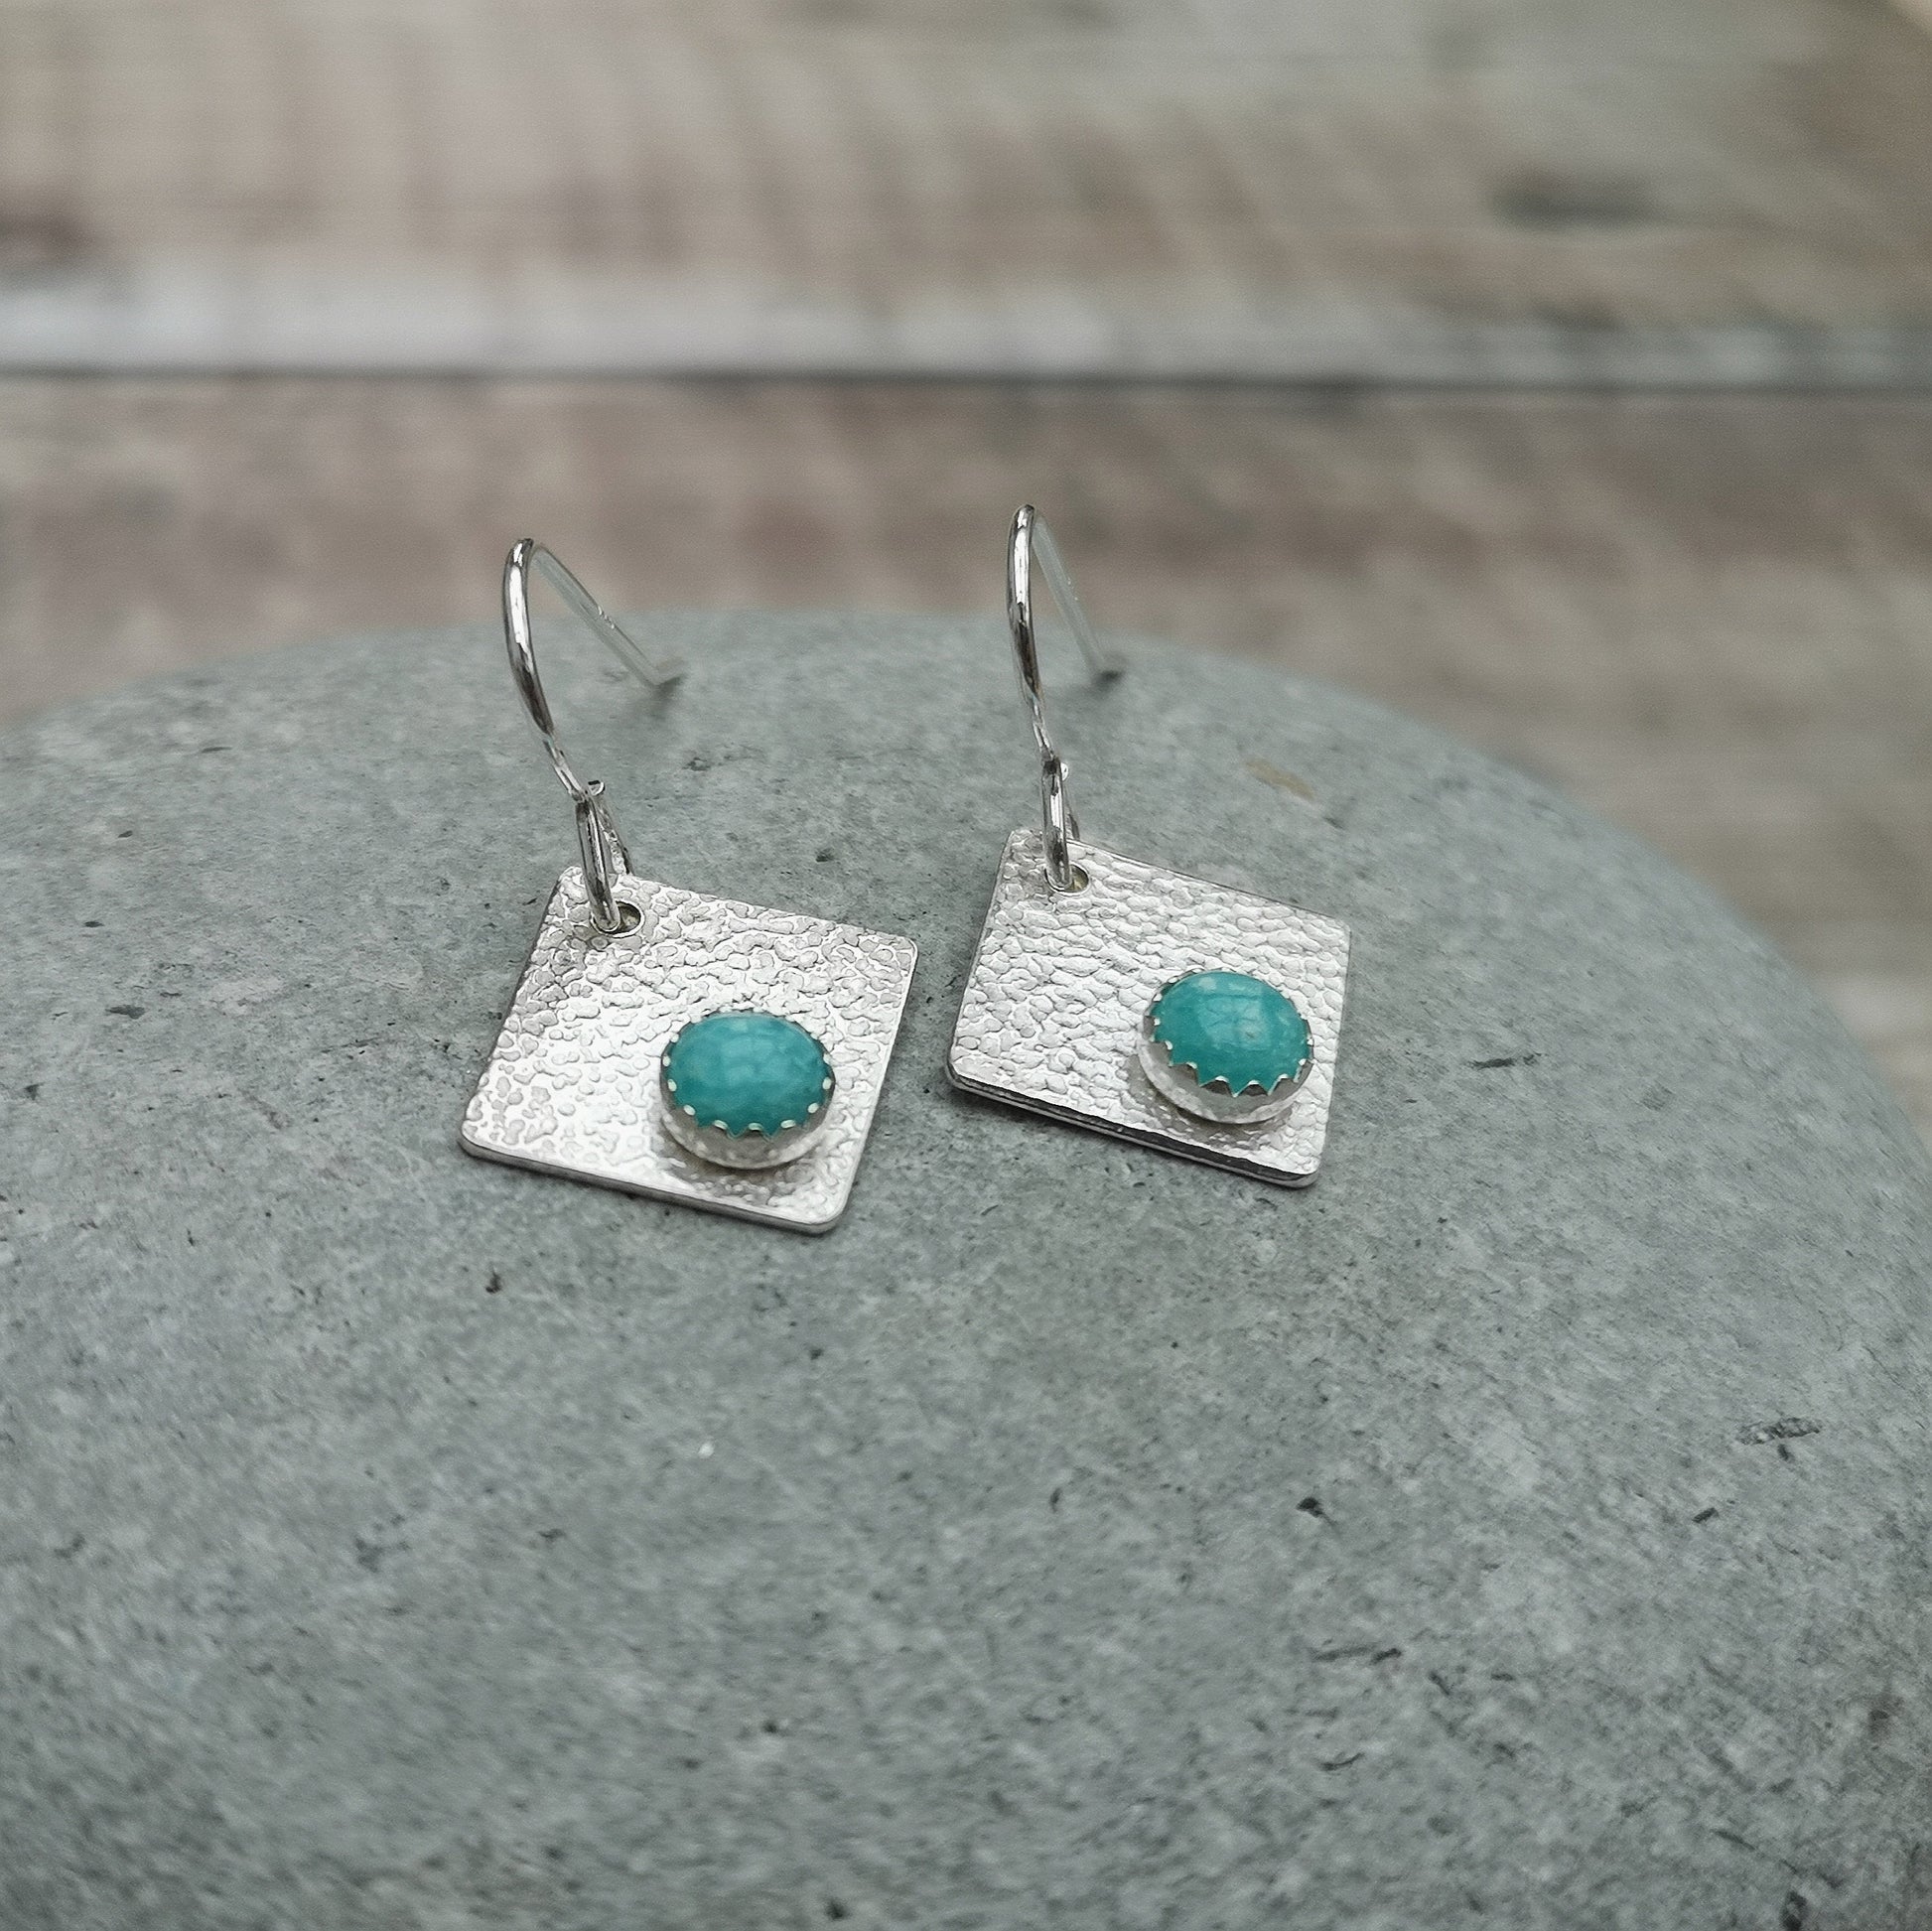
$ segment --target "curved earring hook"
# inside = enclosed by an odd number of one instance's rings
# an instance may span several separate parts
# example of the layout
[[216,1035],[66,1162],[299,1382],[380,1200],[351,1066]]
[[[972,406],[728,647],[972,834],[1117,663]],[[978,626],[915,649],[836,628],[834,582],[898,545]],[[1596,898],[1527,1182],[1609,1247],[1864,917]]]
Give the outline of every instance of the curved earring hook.
[[1047,881],[1053,892],[1075,891],[1082,884],[1070,855],[1069,842],[1080,834],[1068,797],[1068,767],[1056,750],[1046,724],[1034,612],[1033,565],[1036,558],[1057,606],[1072,630],[1096,682],[1120,676],[1124,665],[1098,641],[1049,528],[1030,503],[1017,511],[1011,528],[1008,561],[1008,619],[1022,685],[1040,761],[1042,831]]
[[615,896],[616,879],[630,869],[629,858],[599,779],[583,780],[576,774],[556,735],[554,719],[537,668],[528,591],[530,570],[534,565],[597,638],[644,681],[659,688],[682,676],[681,660],[654,658],[624,632],[553,553],[532,538],[519,539],[506,557],[502,587],[504,633],[513,680],[560,781],[572,797],[594,925],[605,934],[624,929],[623,912]]

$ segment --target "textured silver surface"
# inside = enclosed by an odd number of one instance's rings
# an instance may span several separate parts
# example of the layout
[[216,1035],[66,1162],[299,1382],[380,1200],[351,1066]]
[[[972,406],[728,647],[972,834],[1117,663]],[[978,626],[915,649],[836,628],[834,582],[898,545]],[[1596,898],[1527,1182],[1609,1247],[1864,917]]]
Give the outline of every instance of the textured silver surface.
[[[953,1037],[948,1071],[965,1089],[1280,1184],[1304,1186],[1315,1178],[1326,1134],[1344,997],[1349,935],[1339,921],[1075,842],[1072,850],[1090,883],[1078,894],[1053,894],[1046,884],[1039,832],[1021,828],[1009,838]],[[1165,984],[1186,972],[1214,968],[1247,971],[1276,985],[1302,1006],[1312,1034],[1313,1068],[1286,1117],[1258,1128],[1220,1127],[1190,1118],[1154,1090],[1139,1062],[1138,1045],[1144,1010]]]
[[[606,935],[594,930],[583,872],[572,867],[560,877],[506,1020],[464,1118],[462,1144],[481,1156],[812,1233],[834,1226],[849,1200],[909,988],[917,948],[909,939],[702,895],[626,875],[618,896],[638,905],[643,921],[635,932]],[[796,1162],[765,1172],[727,1172],[689,1156],[669,1137],[656,1086],[661,1052],[683,1024],[728,1007],[755,1007],[796,1021],[821,1039],[839,1085],[824,1133]]]

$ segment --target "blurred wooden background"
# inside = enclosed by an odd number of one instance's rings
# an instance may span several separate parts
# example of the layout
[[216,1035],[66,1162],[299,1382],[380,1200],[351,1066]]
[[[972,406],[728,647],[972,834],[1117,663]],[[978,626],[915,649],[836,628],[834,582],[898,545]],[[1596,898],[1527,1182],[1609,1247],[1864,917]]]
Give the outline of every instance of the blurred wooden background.
[[0,711],[15,713],[128,677],[342,628],[489,615],[504,542],[539,532],[613,603],[998,608],[1003,523],[1023,495],[1052,515],[1100,619],[1343,679],[1529,764],[1668,850],[1770,928],[1873,1048],[1924,1124],[1932,1109],[1932,37],[1869,0],[0,0]]

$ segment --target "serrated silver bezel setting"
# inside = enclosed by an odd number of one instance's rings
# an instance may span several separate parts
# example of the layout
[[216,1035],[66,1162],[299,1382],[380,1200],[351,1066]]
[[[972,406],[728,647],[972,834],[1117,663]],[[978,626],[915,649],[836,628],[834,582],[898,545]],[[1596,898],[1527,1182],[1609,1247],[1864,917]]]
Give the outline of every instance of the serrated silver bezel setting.
[[768,1132],[757,1126],[738,1136],[719,1123],[703,1123],[691,1107],[680,1103],[669,1070],[673,1049],[688,1028],[716,1015],[705,1014],[688,1021],[673,1034],[659,1056],[658,1086],[666,1124],[672,1136],[686,1151],[715,1165],[742,1171],[758,1171],[780,1166],[800,1157],[825,1131],[837,1089],[836,1068],[828,1072],[821,1096],[803,1120],[784,1122]]
[[1307,1082],[1313,1065],[1312,1048],[1296,1072],[1285,1074],[1270,1088],[1253,1081],[1237,1094],[1223,1076],[1203,1083],[1190,1062],[1173,1063],[1171,1047],[1156,1034],[1156,1009],[1161,998],[1186,975],[1178,975],[1161,987],[1144,1012],[1140,1028],[1139,1056],[1143,1070],[1157,1090],[1184,1111],[1217,1125],[1236,1127],[1263,1125],[1279,1118],[1289,1110]]

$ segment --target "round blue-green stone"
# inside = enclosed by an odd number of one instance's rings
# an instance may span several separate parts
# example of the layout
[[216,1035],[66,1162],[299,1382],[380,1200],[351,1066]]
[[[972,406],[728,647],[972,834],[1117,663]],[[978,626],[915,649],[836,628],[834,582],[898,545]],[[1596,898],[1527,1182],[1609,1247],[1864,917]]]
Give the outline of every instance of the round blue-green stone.
[[663,1072],[674,1105],[694,1112],[697,1122],[741,1138],[757,1129],[768,1136],[807,1122],[825,1102],[833,1073],[820,1042],[801,1026],[762,1011],[713,1014],[688,1026],[675,1037],[665,1056]]
[[1163,991],[1152,1008],[1154,1037],[1167,1047],[1173,1066],[1192,1065],[1197,1083],[1203,1086],[1220,1077],[1236,1095],[1255,1085],[1271,1092],[1283,1078],[1299,1077],[1311,1055],[1311,1036],[1306,1018],[1292,1000],[1261,979],[1233,971],[1203,971],[1184,976]]

